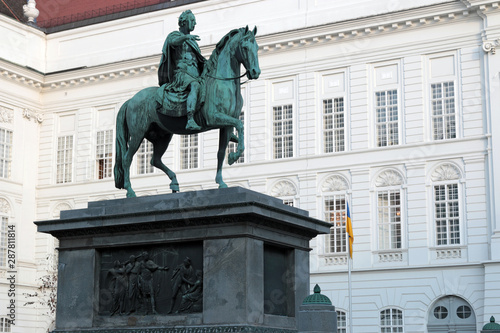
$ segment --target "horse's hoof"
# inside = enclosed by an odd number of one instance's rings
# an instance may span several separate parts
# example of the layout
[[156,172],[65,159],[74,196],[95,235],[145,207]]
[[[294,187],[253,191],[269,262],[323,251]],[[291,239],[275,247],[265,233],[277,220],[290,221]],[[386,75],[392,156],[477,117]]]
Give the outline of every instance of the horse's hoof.
[[228,164],[231,165],[235,163],[239,157],[236,156],[236,153],[232,152],[231,152],[228,157]]
[[180,191],[179,185],[177,184],[172,184],[171,183],[170,188],[172,191],[172,193],[175,193]]
[[219,188],[228,188],[227,184],[223,182],[219,183]]
[[239,143],[239,138],[233,133],[231,133],[230,138],[230,142]]
[[135,192],[133,191],[129,192],[127,192],[127,198],[135,198],[136,196]]

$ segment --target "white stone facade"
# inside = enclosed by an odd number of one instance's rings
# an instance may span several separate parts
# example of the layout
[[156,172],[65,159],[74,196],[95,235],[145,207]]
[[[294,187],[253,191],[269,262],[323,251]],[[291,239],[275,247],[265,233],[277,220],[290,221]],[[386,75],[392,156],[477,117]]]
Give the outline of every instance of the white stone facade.
[[[380,332],[385,327],[381,320],[382,313],[401,314],[402,324],[397,320],[386,323],[394,328],[401,324],[406,332],[432,332],[441,327],[433,312],[439,306],[463,304],[472,310],[472,316],[454,322],[459,332],[479,331],[492,314],[500,318],[500,206],[500,134],[494,128],[499,122],[500,55],[494,55],[500,39],[500,9],[497,2],[420,0],[411,2],[359,0],[341,4],[326,0],[214,0],[193,4],[202,53],[208,57],[217,41],[229,30],[243,25],[258,26],[259,59],[262,73],[259,79],[242,85],[246,142],[244,162],[224,167],[224,177],[229,186],[241,186],[278,197],[310,212],[311,216],[325,219],[325,202],[331,203],[330,216],[345,214],[345,200],[349,203],[355,238],[353,268],[353,332]],[[165,36],[177,27],[177,16],[187,8],[183,6],[47,35],[0,16],[0,131],[12,133],[10,171],[0,178],[0,214],[16,225],[17,257],[16,325],[11,332],[45,332],[50,322],[40,302],[25,306],[27,293],[34,293],[40,278],[50,270],[55,240],[37,233],[32,221],[56,218],[61,210],[86,207],[87,202],[125,197],[125,191],[115,189],[113,178],[106,175],[106,160],[97,161],[97,132],[115,131],[114,119],[120,106],[142,88],[157,85],[157,68]],[[318,284],[339,310],[348,311],[347,278],[347,255],[341,234],[336,235],[341,247],[327,246],[328,236],[321,236],[312,241],[311,282]],[[181,170],[180,138],[174,139],[162,160],[177,173],[182,191],[214,188],[218,132],[212,131],[198,136],[198,168]],[[291,106],[292,116],[289,125],[292,141],[286,158],[275,158],[273,135],[273,109]],[[132,184],[138,196],[170,192],[168,178],[158,170],[150,174],[138,174],[140,161],[132,165]],[[0,309],[5,309],[9,303],[6,267],[0,271]],[[328,102],[333,113],[333,141],[325,143],[325,112]],[[441,220],[435,215],[438,205],[447,211]],[[438,220],[448,228],[437,228]]]

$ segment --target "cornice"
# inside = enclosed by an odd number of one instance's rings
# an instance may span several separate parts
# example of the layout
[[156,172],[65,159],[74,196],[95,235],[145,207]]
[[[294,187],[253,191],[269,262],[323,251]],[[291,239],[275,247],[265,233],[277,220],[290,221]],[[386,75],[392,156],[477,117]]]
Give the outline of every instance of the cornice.
[[[324,45],[335,42],[347,42],[363,38],[380,36],[386,34],[437,26],[467,20],[472,15],[478,15],[477,12],[486,13],[499,11],[499,2],[491,1],[484,1],[462,0],[441,4],[362,18],[320,26],[311,27],[264,36],[258,36],[259,54],[263,55],[295,49]],[[0,60],[0,76],[45,92],[62,89],[77,87],[136,76],[149,75],[157,72],[160,54],[147,57],[87,68],[71,69],[57,73],[39,73],[33,70]],[[208,56],[215,45],[208,45],[201,48],[202,54]]]

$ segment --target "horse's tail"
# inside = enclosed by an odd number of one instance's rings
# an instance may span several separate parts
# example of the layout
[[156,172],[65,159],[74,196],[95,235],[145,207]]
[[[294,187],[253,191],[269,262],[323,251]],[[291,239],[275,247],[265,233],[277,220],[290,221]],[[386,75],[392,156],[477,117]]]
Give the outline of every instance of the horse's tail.
[[126,112],[128,101],[126,101],[121,107],[118,113],[116,123],[116,153],[114,170],[115,186],[116,188],[120,189],[124,188],[124,170],[122,164],[123,157],[127,150],[127,142],[129,137],[129,133],[128,128],[126,121]]

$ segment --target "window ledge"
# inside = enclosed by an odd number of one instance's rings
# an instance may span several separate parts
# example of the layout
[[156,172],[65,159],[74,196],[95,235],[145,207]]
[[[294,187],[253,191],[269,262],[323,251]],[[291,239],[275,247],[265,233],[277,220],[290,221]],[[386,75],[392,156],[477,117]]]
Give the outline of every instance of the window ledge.
[[462,258],[464,248],[465,250],[467,246],[463,246],[457,245],[459,246],[454,246],[436,247],[430,248],[430,250],[435,252],[436,259],[453,259]]
[[348,254],[346,253],[338,253],[332,254],[334,253],[327,253],[329,254],[324,254],[321,256],[326,266],[343,265],[347,265],[348,259]]
[[404,253],[408,252],[407,251],[406,249],[392,249],[390,250],[384,250],[374,251],[374,252],[378,257],[378,261],[381,262],[402,262],[404,257]]

